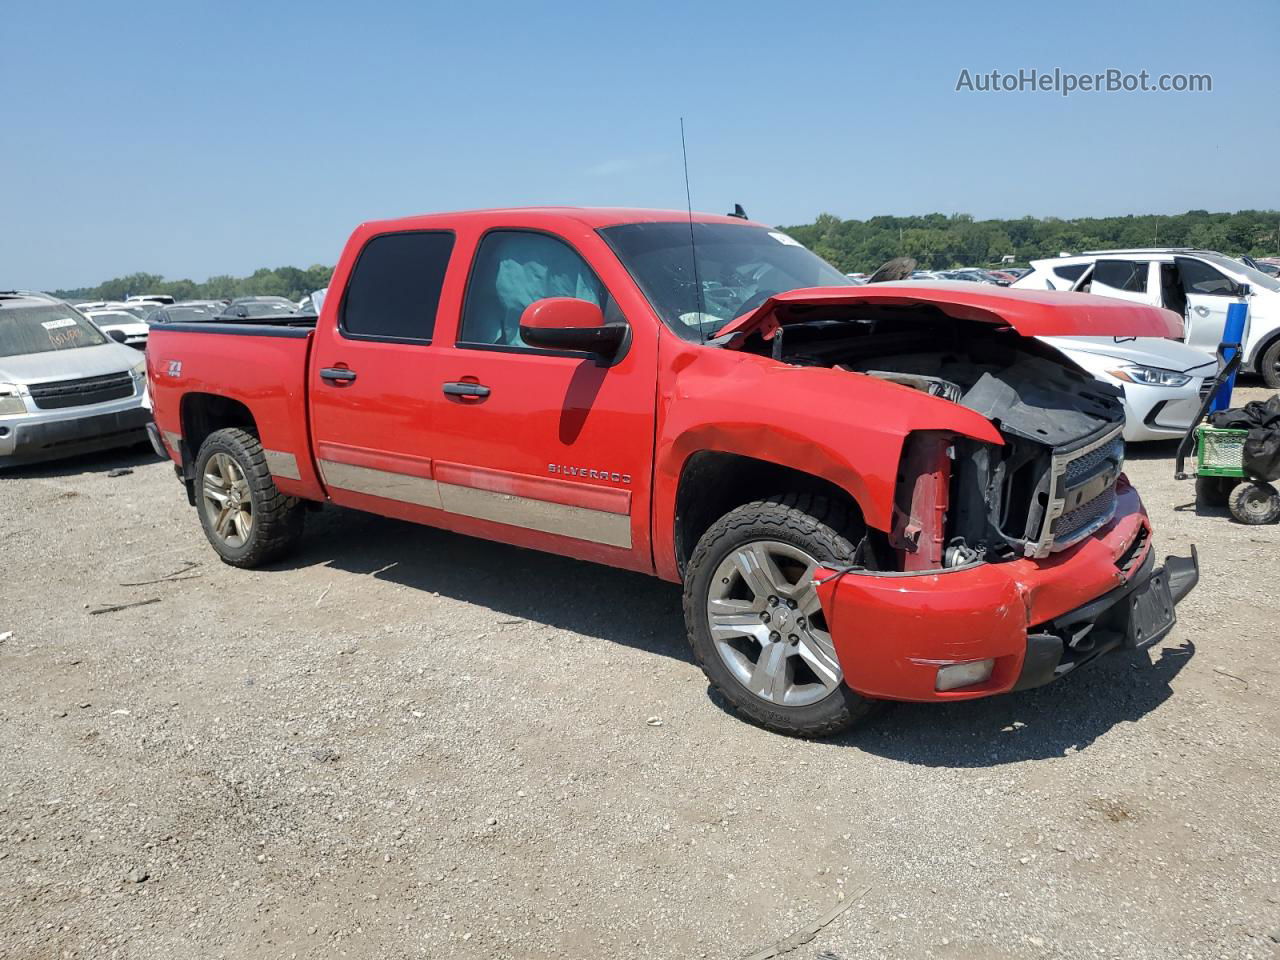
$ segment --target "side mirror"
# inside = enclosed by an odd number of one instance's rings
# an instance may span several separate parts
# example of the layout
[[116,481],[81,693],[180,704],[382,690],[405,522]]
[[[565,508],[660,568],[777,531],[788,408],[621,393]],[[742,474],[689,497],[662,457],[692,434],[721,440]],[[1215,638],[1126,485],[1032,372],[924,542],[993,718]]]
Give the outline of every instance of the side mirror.
[[127,340],[126,334],[121,329],[113,329],[106,331],[108,337],[117,343],[124,344]]
[[606,360],[614,359],[626,340],[629,330],[625,323],[606,323],[600,307],[588,301],[564,297],[553,297],[534,301],[525,308],[520,321],[520,335],[527,345],[546,349],[580,351],[591,353]]

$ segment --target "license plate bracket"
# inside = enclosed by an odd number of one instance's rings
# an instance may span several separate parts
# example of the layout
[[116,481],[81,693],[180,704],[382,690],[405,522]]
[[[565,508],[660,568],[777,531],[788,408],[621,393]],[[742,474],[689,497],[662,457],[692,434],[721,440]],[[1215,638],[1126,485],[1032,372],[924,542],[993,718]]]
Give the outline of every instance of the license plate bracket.
[[1165,570],[1161,567],[1156,569],[1146,583],[1131,593],[1127,599],[1129,607],[1129,619],[1124,645],[1137,649],[1143,649],[1157,643],[1171,631],[1176,622],[1176,612]]

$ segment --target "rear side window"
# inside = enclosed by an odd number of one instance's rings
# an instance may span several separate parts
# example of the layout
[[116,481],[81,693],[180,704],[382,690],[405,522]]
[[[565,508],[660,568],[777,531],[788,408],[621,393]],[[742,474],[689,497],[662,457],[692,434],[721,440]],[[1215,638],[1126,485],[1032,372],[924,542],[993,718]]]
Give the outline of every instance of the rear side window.
[[1052,268],[1054,273],[1059,278],[1073,282],[1078,279],[1084,272],[1088,265],[1087,263],[1081,263],[1077,264],[1070,264]]
[[429,342],[433,334],[442,285],[454,243],[454,235],[449,232],[432,231],[384,234],[373,238],[362,249],[347,285],[341,310],[340,327],[343,334],[353,338],[415,342]]
[[1142,293],[1147,291],[1148,264],[1144,262],[1117,260],[1098,260],[1091,281],[1119,290]]

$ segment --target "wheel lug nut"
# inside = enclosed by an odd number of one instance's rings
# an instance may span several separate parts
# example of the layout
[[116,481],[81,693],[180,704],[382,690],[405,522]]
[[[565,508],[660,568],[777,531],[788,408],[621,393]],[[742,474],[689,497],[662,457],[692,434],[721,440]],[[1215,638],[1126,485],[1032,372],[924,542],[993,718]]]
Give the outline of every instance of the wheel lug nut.
[[792,599],[787,599],[786,604],[789,608],[794,609],[797,607],[796,601]]
[[766,623],[770,622],[771,618],[770,614],[767,611],[760,614],[760,618],[762,622]]
[[777,632],[772,632],[768,635],[771,642],[776,642],[780,640],[780,634]]
[[793,634],[788,636],[788,640],[792,646],[798,645],[799,640],[798,636]]
[[768,604],[771,606],[776,606],[779,602],[779,597],[771,595],[768,598]]
[[801,627],[805,627],[807,623],[807,619],[803,616],[799,616],[796,620],[797,625]]

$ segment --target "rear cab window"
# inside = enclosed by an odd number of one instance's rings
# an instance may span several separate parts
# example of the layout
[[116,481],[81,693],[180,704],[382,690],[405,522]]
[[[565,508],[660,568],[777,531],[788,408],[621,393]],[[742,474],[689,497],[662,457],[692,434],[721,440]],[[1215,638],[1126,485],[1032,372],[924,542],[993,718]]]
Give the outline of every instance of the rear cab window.
[[441,292],[455,241],[452,231],[414,231],[383,234],[371,238],[362,249],[346,286],[339,314],[339,331],[345,338],[412,343],[430,343],[433,336]]

